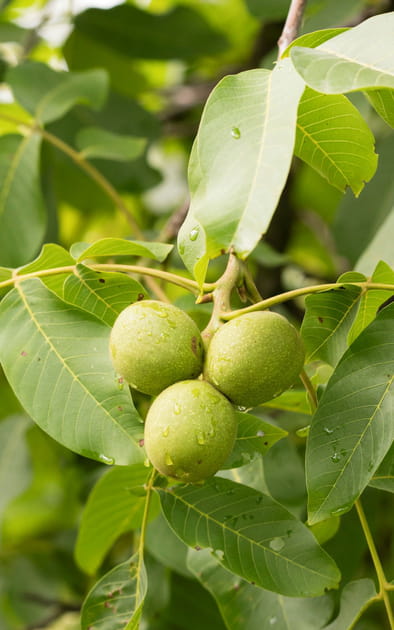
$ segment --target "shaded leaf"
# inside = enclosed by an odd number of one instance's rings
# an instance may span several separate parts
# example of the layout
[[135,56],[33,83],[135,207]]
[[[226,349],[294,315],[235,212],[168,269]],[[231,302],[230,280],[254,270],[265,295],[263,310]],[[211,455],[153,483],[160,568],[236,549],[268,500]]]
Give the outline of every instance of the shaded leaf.
[[108,81],[106,72],[100,69],[96,69],[77,73],[55,71],[45,64],[29,60],[10,69],[7,73],[6,78],[12,90],[16,100],[42,124],[50,122],[60,118],[77,103],[85,103],[94,109],[102,106],[107,95]]
[[394,443],[387,453],[385,457],[377,470],[373,476],[369,484],[371,486],[378,489],[394,493]]
[[269,225],[287,178],[294,146],[297,109],[304,85],[292,68],[289,60],[282,60],[272,72],[257,69],[226,77],[214,89],[207,101],[192,152],[189,167],[189,181],[191,193],[191,203],[187,217],[179,233],[178,242],[179,251],[187,267],[201,284],[204,280],[209,260],[232,247],[243,259],[252,251]]
[[290,0],[266,0],[263,3],[258,0],[246,0],[247,7],[251,14],[263,19],[271,21],[281,20],[285,18],[289,9],[290,4]]
[[170,527],[161,512],[147,527],[145,544],[147,549],[163,566],[168,567],[172,570],[186,577],[192,577],[188,569],[186,563],[187,552],[188,548],[184,542],[178,537]]
[[39,165],[39,159],[41,144],[41,138],[39,134],[32,133],[25,137],[13,135],[0,136],[0,263],[6,266],[16,267],[25,263],[35,255],[42,241],[46,225],[43,202],[40,186]]
[[356,339],[341,359],[323,394],[312,422],[307,444],[306,469],[309,500],[308,511],[311,525],[330,516],[348,511],[372,477],[386,454],[394,438],[393,404],[394,356],[394,304],[381,311],[377,317]]
[[348,185],[357,197],[366,183],[370,180],[376,171],[377,163],[377,156],[374,151],[374,136],[358,111],[345,96],[320,94],[307,87],[300,101],[298,112],[295,154],[315,169],[335,187],[344,192]]
[[369,18],[354,28],[337,36],[322,44],[318,48],[310,49],[294,46],[291,51],[291,58],[297,70],[308,85],[319,92],[336,94],[369,88],[394,88],[394,52],[391,44],[394,25],[394,11]]
[[307,297],[305,302],[306,306],[306,313],[301,328],[301,334],[305,345],[307,362],[320,358],[334,367],[347,348],[347,337],[356,313],[356,308],[360,298],[361,291],[359,287],[349,285],[345,287],[342,286],[332,290],[314,294]]
[[141,256],[154,259],[160,262],[164,261],[173,247],[172,245],[161,243],[133,241],[129,241],[125,239],[117,238],[104,238],[90,245],[88,243],[84,249],[78,251],[78,262],[91,258],[122,256]]
[[355,623],[377,594],[375,586],[371,579],[360,579],[351,582],[346,585],[341,593],[340,608],[339,614],[335,620],[324,628],[326,630],[349,630]]
[[69,267],[69,270],[62,273],[56,273],[53,275],[42,276],[41,280],[50,290],[60,297],[62,297],[63,291],[63,284],[66,278],[72,274],[75,262],[67,250],[56,244],[51,243],[43,246],[40,253],[36,259],[30,263],[18,269],[17,275],[23,275],[43,270],[56,269],[60,267]]
[[394,205],[389,213],[375,234],[357,262],[356,269],[368,275],[372,273],[376,266],[379,260],[383,260],[387,265],[394,266],[394,249],[392,245],[392,235],[394,232]]
[[78,307],[92,314],[111,327],[119,313],[130,304],[147,296],[147,292],[139,282],[122,273],[102,272],[97,272],[81,264],[77,264],[75,273],[67,278],[64,284],[64,292],[63,297],[65,301]]
[[258,454],[263,454],[269,450],[278,440],[282,439],[288,435],[286,431],[265,421],[260,418],[247,413],[236,412],[238,427],[237,437],[232,451],[222,468],[227,469],[242,466],[248,463]]
[[381,118],[390,126],[394,128],[394,90],[386,89],[382,89],[380,90],[369,90],[366,94],[369,101]]
[[171,490],[158,489],[164,513],[170,524],[181,539],[190,546],[211,547],[222,565],[243,578],[269,590],[292,596],[320,595],[325,588],[335,587],[339,579],[339,573],[333,561],[318,545],[309,530],[291,514],[271,498],[241,484],[217,477],[208,481],[201,487],[176,487]]
[[20,416],[11,416],[0,422],[0,485],[2,489],[0,496],[0,522],[4,511],[10,501],[23,492],[31,481],[31,470],[29,454],[25,439],[25,433],[30,423],[27,417]]
[[135,487],[143,487],[149,473],[148,469],[141,464],[129,467],[115,467],[105,473],[99,480],[90,494],[82,515],[75,550],[75,557],[78,564],[84,571],[90,574],[94,574],[101,564],[105,556],[115,541],[122,533],[140,527],[145,501],[145,492],[139,497],[132,492]]
[[119,626],[121,623],[124,630],[138,630],[143,604],[147,589],[147,578],[144,564],[137,552],[127,561],[119,565],[106,574],[90,591],[83,605],[81,613],[81,630],[88,630],[93,627],[103,630],[113,630],[115,625]]
[[105,158],[117,161],[128,161],[133,160],[142,154],[146,146],[146,139],[140,138],[114,133],[98,127],[85,127],[77,134],[76,143],[81,155],[85,158]]
[[43,430],[69,449],[102,462],[125,465],[140,462],[143,458],[139,444],[142,434],[140,419],[132,403],[129,391],[115,377],[108,350],[109,332],[108,327],[82,311],[62,302],[37,279],[30,279],[22,282],[4,298],[0,305],[0,358],[8,380],[25,409]]
[[188,560],[188,565],[205,588],[209,590],[216,600],[227,627],[230,630],[284,630],[321,630],[332,614],[333,604],[331,598],[326,595],[316,598],[290,598],[270,592],[252,585],[224,569],[208,550],[195,551],[189,549]]
[[279,396],[272,400],[266,402],[261,406],[268,408],[277,409],[310,415],[311,413],[310,404],[308,401],[305,390],[289,389]]

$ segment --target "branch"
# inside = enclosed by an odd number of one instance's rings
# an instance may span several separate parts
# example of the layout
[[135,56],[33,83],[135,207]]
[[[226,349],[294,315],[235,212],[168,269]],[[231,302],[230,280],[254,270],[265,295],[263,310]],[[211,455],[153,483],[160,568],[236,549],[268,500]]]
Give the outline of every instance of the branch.
[[278,41],[278,47],[279,51],[278,58],[280,58],[286,49],[297,36],[298,34],[307,0],[292,0],[285,24],[281,35]]

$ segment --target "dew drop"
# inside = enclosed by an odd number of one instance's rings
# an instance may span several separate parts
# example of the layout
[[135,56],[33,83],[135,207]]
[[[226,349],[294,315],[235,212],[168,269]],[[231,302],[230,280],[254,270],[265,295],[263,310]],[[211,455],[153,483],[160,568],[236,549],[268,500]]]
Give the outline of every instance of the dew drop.
[[174,414],[179,415],[181,414],[181,408],[179,404],[177,403],[175,403],[174,406]]
[[162,433],[163,438],[164,437],[168,437],[170,431],[170,427],[168,426],[166,426]]
[[218,560],[223,561],[224,559],[224,551],[222,550],[213,550],[212,555],[214,555]]
[[180,256],[181,255],[183,255],[185,250],[185,248],[184,244],[180,243],[182,244],[179,244],[178,248]]
[[99,460],[107,465],[113,465],[114,463],[114,459],[103,454],[99,454],[98,457]]
[[237,410],[241,412],[245,412],[247,409],[247,407],[243,406],[237,406]]
[[196,436],[197,438],[197,443],[200,445],[204,445],[206,442],[205,435],[203,432],[199,431]]
[[275,537],[270,541],[269,546],[272,550],[276,551],[280,551],[285,545],[285,541],[280,537]]
[[232,127],[231,132],[231,136],[235,139],[240,139],[241,135],[241,131],[240,130],[238,127]]
[[199,233],[199,228],[197,227],[191,230],[189,234],[189,239],[192,241],[196,241],[197,238]]
[[333,463],[338,463],[340,461],[341,457],[339,453],[338,452],[334,452],[334,453],[330,458]]
[[145,467],[149,468],[150,466],[150,462],[148,458],[146,458],[143,463]]
[[324,427],[323,431],[328,435],[332,434],[334,431],[335,430],[328,427]]
[[271,625],[275,625],[277,622],[277,617],[273,616],[269,619],[269,624]]
[[258,430],[256,434],[256,437],[263,437],[265,435],[264,431],[260,430]]
[[166,453],[165,458],[165,462],[167,466],[172,466],[174,463],[169,453]]

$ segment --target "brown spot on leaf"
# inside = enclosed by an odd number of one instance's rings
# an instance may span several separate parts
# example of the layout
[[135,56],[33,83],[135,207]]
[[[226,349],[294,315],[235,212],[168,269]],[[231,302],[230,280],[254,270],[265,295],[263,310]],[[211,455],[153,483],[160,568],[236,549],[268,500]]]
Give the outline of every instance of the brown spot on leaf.
[[140,439],[138,443],[140,447],[143,447],[144,445],[144,439]]
[[23,350],[23,351],[20,352],[21,356],[25,357],[27,356],[27,352]]
[[143,293],[139,293],[137,297],[138,302],[139,301],[143,300],[145,296],[144,295]]
[[99,278],[99,282],[101,283],[105,283],[106,282],[104,278]]
[[323,323],[324,320],[322,316],[321,318],[319,315],[318,320],[320,323]]

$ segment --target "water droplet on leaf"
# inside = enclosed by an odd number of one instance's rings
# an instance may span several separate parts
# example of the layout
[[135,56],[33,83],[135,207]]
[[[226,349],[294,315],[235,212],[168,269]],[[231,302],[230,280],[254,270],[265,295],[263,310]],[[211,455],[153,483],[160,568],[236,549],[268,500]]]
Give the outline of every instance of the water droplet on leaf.
[[330,458],[333,463],[338,463],[340,461],[341,457],[339,453],[338,452],[334,452],[334,453]]
[[335,430],[328,427],[324,427],[323,431],[327,434],[329,435],[333,433],[334,431]]
[[197,227],[193,229],[192,229],[189,234],[189,238],[191,241],[195,241],[197,239],[199,232],[199,228]]
[[233,127],[231,130],[231,136],[235,139],[240,139],[241,135],[241,132],[239,128],[237,127]]
[[276,551],[280,551],[285,545],[285,541],[280,537],[275,537],[270,541],[269,546],[272,550]]
[[99,454],[98,457],[99,460],[107,465],[113,465],[114,463],[114,459],[103,454]]

